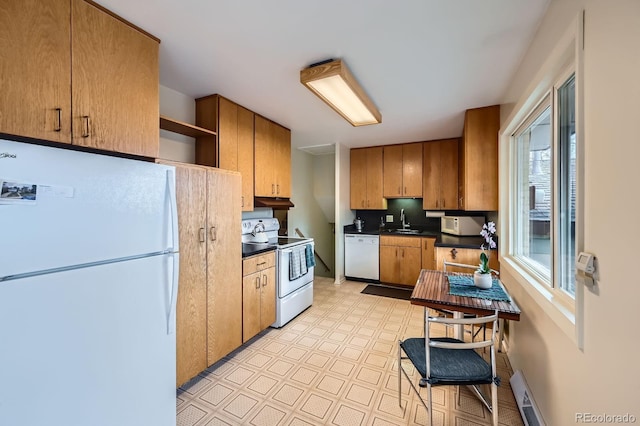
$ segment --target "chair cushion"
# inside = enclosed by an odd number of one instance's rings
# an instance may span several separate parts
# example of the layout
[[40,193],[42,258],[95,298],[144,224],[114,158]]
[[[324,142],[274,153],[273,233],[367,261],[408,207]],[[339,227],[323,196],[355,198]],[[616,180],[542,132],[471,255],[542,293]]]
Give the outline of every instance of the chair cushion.
[[[400,343],[402,349],[423,378],[433,385],[455,385],[488,384],[494,381],[490,364],[486,361],[474,349],[456,349],[430,348],[431,368],[431,377],[426,377],[425,338],[409,338]],[[462,343],[459,339],[445,338],[433,338],[432,341]],[[497,378],[496,383],[500,383]]]

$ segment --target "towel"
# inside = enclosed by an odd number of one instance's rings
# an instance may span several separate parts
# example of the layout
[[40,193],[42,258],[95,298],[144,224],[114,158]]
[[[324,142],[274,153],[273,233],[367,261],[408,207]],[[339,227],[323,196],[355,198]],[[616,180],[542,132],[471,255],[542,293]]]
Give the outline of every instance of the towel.
[[307,268],[313,267],[316,265],[313,247],[310,243],[305,246],[305,252],[306,264]]
[[307,263],[306,258],[305,247],[293,247],[290,254],[289,271],[289,279],[292,280],[296,279],[308,273]]

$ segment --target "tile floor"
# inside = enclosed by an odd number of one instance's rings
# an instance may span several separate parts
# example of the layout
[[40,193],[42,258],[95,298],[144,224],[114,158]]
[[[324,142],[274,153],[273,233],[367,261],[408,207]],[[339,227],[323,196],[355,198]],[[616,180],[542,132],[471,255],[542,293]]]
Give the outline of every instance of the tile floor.
[[[403,300],[359,294],[366,284],[351,281],[335,287],[332,279],[317,277],[314,284],[314,305],[281,329],[268,329],[177,390],[177,426],[251,425],[266,426],[338,425],[343,426],[423,425],[427,423],[426,411],[417,399],[404,378],[402,385],[402,408],[398,405],[397,386],[397,340],[423,334],[423,309]],[[434,425],[483,425],[491,423],[491,415],[467,388],[434,387]],[[499,389],[499,421],[506,425],[523,425],[508,380],[512,372],[506,356],[500,353],[497,360],[502,383]]]

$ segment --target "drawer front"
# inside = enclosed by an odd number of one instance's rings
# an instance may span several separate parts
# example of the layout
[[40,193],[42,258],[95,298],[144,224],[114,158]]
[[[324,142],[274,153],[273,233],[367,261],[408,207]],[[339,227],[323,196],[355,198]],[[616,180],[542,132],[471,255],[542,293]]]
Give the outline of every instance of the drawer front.
[[275,266],[275,252],[270,252],[263,254],[257,255],[246,258],[243,261],[243,277]]
[[421,238],[417,237],[393,236],[384,235],[380,237],[380,245],[392,246],[409,247],[421,247]]

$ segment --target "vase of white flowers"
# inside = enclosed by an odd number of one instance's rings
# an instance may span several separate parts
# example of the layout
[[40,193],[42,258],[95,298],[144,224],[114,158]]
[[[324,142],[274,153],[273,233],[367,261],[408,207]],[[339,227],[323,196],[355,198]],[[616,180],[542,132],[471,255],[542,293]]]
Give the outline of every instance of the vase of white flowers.
[[496,232],[495,223],[491,221],[484,224],[480,235],[486,240],[481,246],[482,252],[480,255],[480,260],[479,267],[474,274],[474,283],[478,288],[487,289],[492,287],[492,281],[491,270],[489,266],[489,250],[493,249],[497,246],[493,238]]

